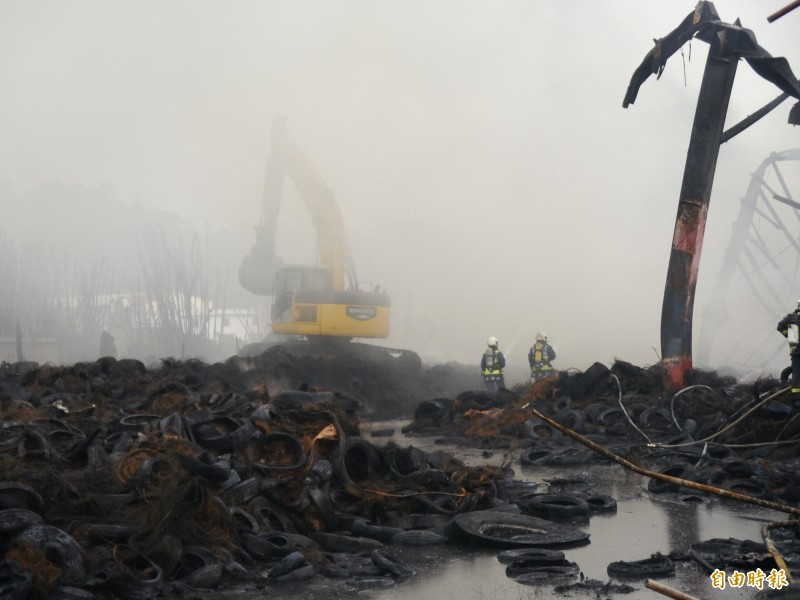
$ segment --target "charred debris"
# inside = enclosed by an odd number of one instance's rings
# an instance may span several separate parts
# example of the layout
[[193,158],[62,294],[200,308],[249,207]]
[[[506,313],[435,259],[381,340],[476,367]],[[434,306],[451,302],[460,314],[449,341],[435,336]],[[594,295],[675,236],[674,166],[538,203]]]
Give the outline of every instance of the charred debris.
[[[455,364],[424,368],[412,378],[384,366],[364,376],[363,366],[328,358],[294,357],[278,346],[259,356],[216,363],[166,360],[152,369],[135,360],[106,359],[60,367],[30,363],[3,364],[0,370],[0,552],[0,584],[9,598],[81,598],[220,597],[221,593],[273,589],[286,584],[323,585],[346,591],[390,586],[413,576],[415,570],[395,553],[402,546],[473,543],[529,552],[506,558],[509,578],[534,586],[556,577],[573,584],[578,571],[555,549],[588,542],[588,535],[559,519],[616,510],[614,498],[552,484],[545,494],[513,479],[516,469],[597,464],[610,458],[569,437],[573,434],[653,473],[648,490],[690,502],[704,493],[689,487],[694,482],[791,510],[800,496],[800,480],[796,479],[800,422],[793,407],[781,401],[781,382],[769,379],[746,385],[715,373],[695,371],[692,385],[676,393],[664,391],[661,366],[643,368],[617,360],[610,369],[597,362],[584,372],[572,371],[526,386],[500,390],[492,396],[478,390],[473,369]],[[442,449],[434,452],[381,439],[385,431],[370,428],[364,417],[406,417],[405,437],[435,436]],[[460,445],[504,454],[499,464],[468,465],[454,455]],[[761,547],[765,565],[774,559]]]

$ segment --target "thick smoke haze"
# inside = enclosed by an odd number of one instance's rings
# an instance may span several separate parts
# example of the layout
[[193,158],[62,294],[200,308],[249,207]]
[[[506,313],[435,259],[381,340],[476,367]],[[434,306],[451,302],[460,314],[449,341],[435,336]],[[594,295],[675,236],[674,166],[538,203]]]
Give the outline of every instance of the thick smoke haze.
[[[525,375],[527,350],[538,330],[546,331],[558,354],[557,368],[578,368],[619,358],[643,365],[658,361],[662,296],[687,148],[708,45],[695,39],[669,60],[662,78],[645,81],[633,106],[621,108],[630,77],[656,39],[670,33],[694,7],[694,2],[615,0],[601,2],[325,1],[216,2],[197,0],[143,2],[3,0],[0,4],[0,189],[6,234],[47,245],[65,221],[50,214],[30,213],[25,204],[48,186],[81,186],[115,205],[178,215],[197,230],[226,240],[218,269],[234,270],[255,239],[272,119],[286,114],[291,137],[305,149],[339,201],[360,279],[387,287],[393,303],[391,346],[412,348],[429,360],[477,363],[488,336],[497,336],[513,371]],[[752,172],[770,153],[800,146],[799,130],[787,124],[789,101],[721,148],[706,231],[695,312],[696,333]],[[763,314],[756,302],[744,301],[743,315],[726,322],[727,345],[740,344],[748,350],[735,357],[714,353],[708,366],[774,370],[783,367],[785,343],[773,327],[782,314]],[[773,56],[786,56],[796,75],[800,72],[800,10],[769,24],[766,18],[786,1],[717,0],[714,4],[723,22],[740,21]],[[278,229],[277,251],[287,263],[314,261],[314,228],[295,190],[287,184]],[[781,93],[740,61],[725,126],[735,124]],[[82,208],[74,243],[111,227],[102,210]],[[92,248],[97,255],[122,260],[136,245],[117,237],[111,246]],[[780,293],[787,313],[800,295],[794,273],[787,273]],[[800,188],[800,162],[785,165],[786,177]],[[731,292],[741,302],[747,285]],[[787,212],[786,220],[796,233],[797,221]]]

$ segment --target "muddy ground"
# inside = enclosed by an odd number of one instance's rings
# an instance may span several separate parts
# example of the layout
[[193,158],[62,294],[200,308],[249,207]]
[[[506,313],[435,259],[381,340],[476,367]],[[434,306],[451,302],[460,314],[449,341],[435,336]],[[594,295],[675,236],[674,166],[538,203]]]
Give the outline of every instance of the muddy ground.
[[[414,571],[392,553],[392,545],[483,543],[510,548],[564,547],[579,542],[579,531],[542,524],[564,522],[560,517],[613,508],[613,498],[536,492],[513,481],[514,464],[469,467],[448,451],[424,452],[413,446],[413,435],[436,435],[449,444],[492,449],[512,449],[522,465],[570,466],[619,459],[665,477],[652,477],[648,491],[686,501],[712,487],[791,514],[797,514],[800,420],[775,379],[743,384],[715,373],[696,372],[685,390],[665,392],[659,367],[642,368],[622,361],[563,373],[544,381],[486,395],[474,366],[444,364],[409,370],[407,365],[343,356],[305,356],[277,347],[252,358],[233,357],[224,363],[166,360],[151,369],[137,361],[108,358],[66,366],[19,363],[0,366],[0,596],[7,598],[215,598],[224,593],[257,593],[291,581],[311,586],[321,581],[343,593],[402,584]],[[509,558],[508,577],[533,586],[558,576],[573,586],[571,567],[553,555]],[[704,564],[734,565],[746,555],[767,569],[778,564],[763,544],[737,545],[732,541]],[[381,444],[379,430],[364,438],[364,421],[405,418],[409,445]],[[786,526],[779,537],[789,569],[799,564],[794,526]],[[598,595],[626,594],[624,584],[591,582]],[[494,529],[500,539],[489,539],[469,526],[473,521]],[[671,478],[696,482],[707,489],[688,487]],[[519,528],[528,528],[527,537],[512,539]]]

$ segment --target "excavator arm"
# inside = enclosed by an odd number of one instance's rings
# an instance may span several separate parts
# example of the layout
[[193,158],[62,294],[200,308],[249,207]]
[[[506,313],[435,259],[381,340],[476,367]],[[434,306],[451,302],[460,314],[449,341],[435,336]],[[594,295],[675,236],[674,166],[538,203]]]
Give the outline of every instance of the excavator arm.
[[[355,338],[388,338],[390,330],[390,299],[384,290],[360,290],[344,229],[343,219],[333,192],[318,173],[303,149],[289,139],[285,117],[279,117],[273,122],[269,158],[267,165],[261,220],[255,228],[256,242],[240,266],[239,277],[243,287],[257,294],[272,296],[272,333],[288,338],[280,343],[293,349],[299,344],[303,353],[347,353],[361,360],[370,360],[398,366],[410,372],[420,369],[421,361],[417,354],[409,350],[396,349],[354,342]],[[282,261],[275,253],[275,235],[284,182],[287,175],[295,186],[310,216],[316,231],[317,265],[282,265]],[[246,355],[264,350],[263,342],[243,351]]]
[[332,290],[358,289],[358,282],[354,271],[340,211],[333,192],[318,173],[304,150],[290,140],[285,117],[277,117],[272,124],[270,153],[267,165],[260,223],[255,227],[256,243],[240,265],[239,275],[240,283],[251,292],[262,295],[271,295],[274,277],[283,260],[275,254],[276,230],[285,177],[289,177],[296,188],[310,216],[316,231],[318,263],[328,269]]

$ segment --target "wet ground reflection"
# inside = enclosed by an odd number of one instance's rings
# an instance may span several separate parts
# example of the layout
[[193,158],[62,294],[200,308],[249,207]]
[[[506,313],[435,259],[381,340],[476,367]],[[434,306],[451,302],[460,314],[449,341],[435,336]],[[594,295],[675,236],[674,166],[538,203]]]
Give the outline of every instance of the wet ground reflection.
[[[713,538],[732,538],[762,541],[760,531],[764,522],[786,519],[786,515],[758,507],[710,497],[695,506],[662,501],[646,491],[646,479],[611,462],[572,470],[524,469],[514,462],[515,479],[539,483],[547,482],[571,473],[588,475],[597,482],[593,490],[613,496],[618,502],[617,514],[592,516],[590,522],[577,525],[592,536],[588,545],[564,550],[567,560],[577,562],[586,579],[609,581],[606,569],[610,562],[618,560],[634,561],[647,558],[656,552],[687,551],[690,544]],[[481,600],[506,600],[562,598],[552,587],[536,587],[518,584],[505,576],[505,566],[498,562],[497,555],[502,549],[448,545],[429,547],[392,547],[392,551],[414,568],[417,574],[413,579],[388,589],[358,592],[358,597],[382,599],[395,598]],[[660,579],[664,584],[699,598],[751,598],[757,590],[750,588],[715,590],[708,575],[693,561],[676,563],[676,575]],[[448,450],[469,464],[499,464],[503,458],[503,452],[484,453],[480,450],[436,445],[433,438],[407,437],[398,432],[404,423],[394,422],[372,425],[396,430],[391,440],[403,446],[412,445],[427,450]],[[643,580],[627,581],[637,590],[629,594],[602,594],[602,598],[664,598],[665,596],[645,588]],[[595,598],[595,593],[571,591],[571,597]],[[374,444],[382,444],[381,439],[371,438]]]

